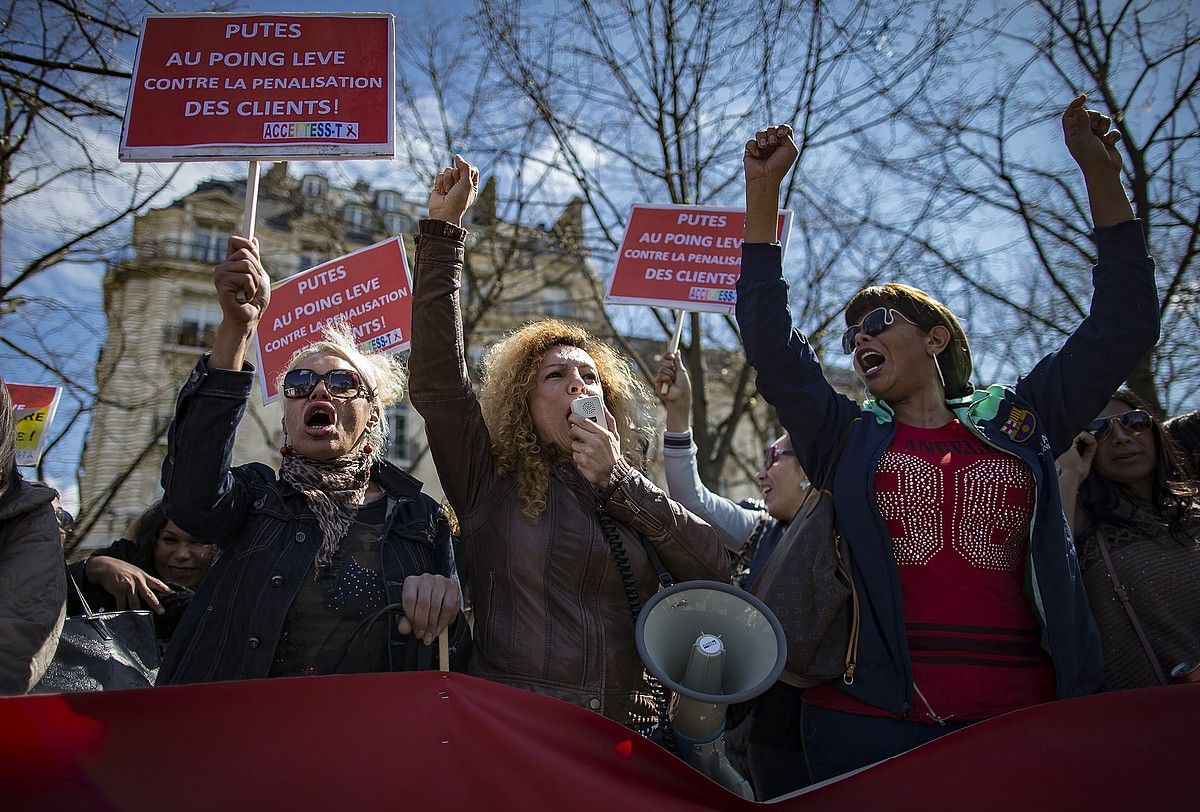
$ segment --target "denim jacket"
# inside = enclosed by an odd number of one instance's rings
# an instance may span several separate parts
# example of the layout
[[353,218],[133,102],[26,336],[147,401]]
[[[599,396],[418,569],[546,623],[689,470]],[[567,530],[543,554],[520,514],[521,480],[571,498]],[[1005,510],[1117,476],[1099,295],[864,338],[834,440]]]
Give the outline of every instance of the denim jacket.
[[[186,532],[219,545],[222,553],[196,593],[164,655],[158,685],[267,677],[289,609],[313,564],[322,535],[303,494],[278,478],[276,470],[260,463],[231,467],[236,428],[244,413],[253,382],[253,370],[247,363],[241,372],[209,368],[207,356],[198,362],[179,395],[163,470],[164,505],[167,515]],[[380,462],[371,474],[387,495],[388,509],[380,555],[389,604],[399,602],[405,577],[432,571],[458,580],[449,526],[441,507],[421,490],[421,482],[387,462]],[[470,640],[466,622],[460,617],[451,628],[451,663],[465,662]],[[393,622],[389,624],[389,661],[393,669],[403,668],[409,638],[400,638]]]
[[[1063,514],[1054,463],[1158,339],[1159,313],[1153,262],[1147,253],[1139,221],[1097,229],[1098,263],[1093,272],[1094,291],[1090,313],[1059,349],[1043,358],[1013,386],[992,386],[947,404],[966,429],[995,449],[1027,464],[1036,485],[1025,571],[1025,590],[1042,629],[1041,645],[1052,657],[1059,699],[1101,690],[1103,673],[1099,636],[1086,598],[1069,529]],[[778,244],[745,244],[736,313],[749,362],[756,368],[758,389],[775,408],[806,473],[831,485],[840,531],[849,548],[852,572],[862,605],[857,671],[852,685],[835,684],[848,694],[904,718],[913,711],[914,691],[899,578],[890,536],[875,499],[873,483],[878,463],[895,434],[894,413],[885,401],[868,401],[860,406],[837,392],[827,383],[811,344],[791,324]],[[843,451],[830,472],[840,438],[854,422]]]

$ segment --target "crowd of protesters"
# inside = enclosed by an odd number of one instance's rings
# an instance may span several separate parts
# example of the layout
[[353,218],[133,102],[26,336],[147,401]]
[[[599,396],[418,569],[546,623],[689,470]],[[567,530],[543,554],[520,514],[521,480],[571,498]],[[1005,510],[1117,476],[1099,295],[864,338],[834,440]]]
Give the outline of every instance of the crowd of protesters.
[[[409,375],[392,357],[361,350],[343,324],[297,353],[280,377],[285,441],[279,461],[233,465],[233,442],[256,375],[244,358],[272,294],[256,241],[234,237],[212,277],[222,316],[211,351],[198,362],[179,394],[162,474],[163,496],[112,546],[65,568],[51,490],[22,480],[14,463],[11,402],[0,409],[0,694],[33,689],[54,652],[73,579],[82,598],[103,609],[150,608],[165,650],[157,684],[409,669],[438,636],[447,633],[450,668],[576,704],[648,734],[666,718],[667,693],[644,669],[634,639],[635,619],[665,578],[720,580],[751,588],[805,498],[808,475],[828,488],[862,608],[856,677],[801,689],[781,682],[759,698],[745,723],[748,766],[760,801],[853,770],[1009,710],[1101,691],[1200,680],[1200,500],[1194,463],[1200,456],[1197,414],[1164,423],[1123,382],[1158,339],[1159,310],[1153,264],[1120,180],[1119,133],[1079,97],[1062,114],[1064,143],[1084,176],[1098,252],[1091,308],[1067,340],[1011,385],[976,385],[967,335],[955,313],[924,291],[896,282],[865,287],[846,305],[843,344],[869,395],[859,404],[831,387],[807,338],[792,324],[776,228],[781,183],[798,155],[787,125],[760,130],[743,151],[747,216],[736,314],[748,360],[785,433],[769,445],[757,479],[763,502],[735,502],[709,490],[699,475],[691,428],[691,382],[679,354],[664,355],[653,386],[665,408],[665,490],[645,474],[655,423],[651,394],[622,355],[578,326],[551,318],[524,325],[488,350],[479,388],[468,377],[459,297],[467,233],[461,222],[477,196],[478,170],[459,156],[435,179],[418,235]],[[386,407],[403,397],[406,389],[424,424],[449,511],[422,491],[422,483],[385,460]],[[574,402],[599,397],[595,420],[574,412]],[[471,618],[464,616],[463,587],[470,586]]]

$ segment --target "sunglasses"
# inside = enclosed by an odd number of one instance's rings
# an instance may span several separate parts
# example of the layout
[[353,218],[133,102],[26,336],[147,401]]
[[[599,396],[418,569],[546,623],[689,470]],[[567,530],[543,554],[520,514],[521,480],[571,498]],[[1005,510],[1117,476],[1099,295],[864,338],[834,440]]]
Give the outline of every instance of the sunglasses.
[[1092,421],[1085,430],[1098,441],[1102,441],[1111,433],[1114,423],[1119,422],[1127,433],[1136,435],[1150,428],[1154,422],[1152,416],[1143,410],[1134,410],[1109,418],[1100,418]]
[[763,470],[769,470],[782,456],[795,456],[794,451],[783,449],[774,445],[768,448],[764,461]]
[[319,375],[314,370],[300,368],[288,371],[284,377],[282,390],[285,398],[296,399],[308,397],[320,382],[324,382],[327,390],[332,397],[338,399],[353,399],[359,396],[371,396],[369,390],[365,387],[359,374],[355,370],[335,369]]
[[73,530],[76,523],[75,519],[71,513],[65,509],[60,508],[55,510],[56,519],[64,532],[69,532]]
[[869,336],[876,336],[883,332],[894,323],[897,317],[915,325],[911,320],[895,309],[879,307],[868,312],[858,324],[848,327],[842,336],[842,347],[844,354],[852,354],[855,349],[855,342],[858,335],[864,333]]

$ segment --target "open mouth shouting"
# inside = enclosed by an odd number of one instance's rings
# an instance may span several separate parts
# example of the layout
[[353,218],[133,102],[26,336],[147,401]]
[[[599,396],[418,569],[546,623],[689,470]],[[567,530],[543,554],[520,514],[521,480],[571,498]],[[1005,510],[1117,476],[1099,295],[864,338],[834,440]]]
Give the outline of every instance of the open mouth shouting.
[[883,354],[874,349],[863,347],[858,350],[855,354],[855,361],[862,374],[866,378],[870,378],[878,372],[886,360]]
[[307,404],[303,414],[304,431],[308,436],[316,438],[325,438],[333,432],[336,420],[336,413],[332,404],[322,401],[318,401]]

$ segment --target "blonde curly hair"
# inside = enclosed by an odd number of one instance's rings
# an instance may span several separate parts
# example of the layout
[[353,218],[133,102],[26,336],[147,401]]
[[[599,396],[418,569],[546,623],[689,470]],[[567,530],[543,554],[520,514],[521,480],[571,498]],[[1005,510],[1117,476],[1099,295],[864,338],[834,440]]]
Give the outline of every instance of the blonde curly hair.
[[550,465],[556,452],[554,448],[543,447],[535,431],[529,403],[543,357],[548,350],[558,346],[576,347],[588,353],[593,359],[603,392],[605,405],[615,418],[623,457],[634,467],[643,468],[649,442],[650,392],[633,374],[625,358],[580,327],[553,318],[530,323],[510,333],[488,351],[483,361],[483,380],[479,398],[484,420],[488,428],[500,475],[516,473],[523,515],[535,523],[546,508]]
[[384,410],[404,398],[407,379],[407,369],[395,356],[365,350],[356,343],[350,324],[345,321],[332,321],[322,326],[323,338],[302,348],[295,353],[276,380],[277,389],[281,390],[286,373],[310,358],[322,355],[332,355],[343,359],[361,376],[369,391],[368,399],[378,419],[365,433],[363,440],[373,445],[372,460],[380,460],[387,445],[389,429]]

